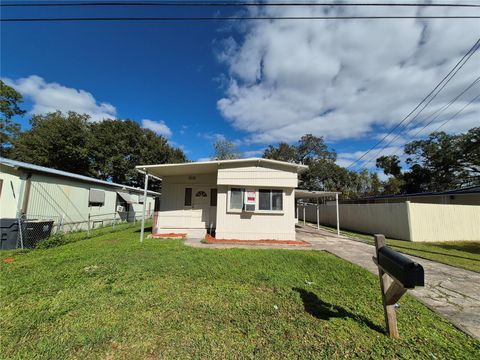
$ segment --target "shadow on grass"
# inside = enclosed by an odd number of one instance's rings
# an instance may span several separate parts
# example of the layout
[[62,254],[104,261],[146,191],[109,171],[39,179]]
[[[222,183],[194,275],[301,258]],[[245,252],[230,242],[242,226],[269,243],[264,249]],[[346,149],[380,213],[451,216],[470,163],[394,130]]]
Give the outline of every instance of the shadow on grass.
[[433,243],[432,245],[436,247],[443,248],[449,250],[456,250],[464,252],[466,252],[474,254],[480,254],[480,242],[471,242],[473,243],[463,244],[450,244],[446,243],[446,244]]
[[[446,257],[450,257],[468,260],[478,262],[479,260],[469,257],[456,255],[439,251],[431,251],[422,249],[403,246],[390,244],[386,244],[393,248],[399,249],[403,249],[413,251],[420,253],[426,253],[430,254],[441,255]],[[438,246],[443,248],[448,249],[447,247],[443,246]],[[434,245],[437,246],[439,245]]]
[[[152,231],[152,226],[148,227],[144,227],[146,228],[144,230],[145,234],[153,232]],[[141,232],[141,229],[138,229],[134,232],[139,233]]]
[[358,322],[358,323],[367,325],[371,329],[380,333],[385,334],[385,330],[381,327],[375,324],[364,316],[352,313],[342,307],[324,302],[316,294],[301,288],[294,288],[291,290],[298,292],[303,302],[305,311],[318,319],[327,320],[331,318],[350,318]]

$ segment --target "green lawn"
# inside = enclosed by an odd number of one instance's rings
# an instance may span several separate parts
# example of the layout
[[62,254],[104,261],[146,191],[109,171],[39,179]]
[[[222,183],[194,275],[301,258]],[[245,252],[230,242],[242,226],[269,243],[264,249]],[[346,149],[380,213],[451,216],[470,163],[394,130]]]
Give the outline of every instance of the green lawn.
[[[464,241],[442,242],[412,242],[401,240],[387,239],[386,241],[389,246],[401,252],[461,268],[477,272],[480,272],[480,242]],[[342,230],[341,235],[361,240],[373,244],[374,240],[372,235],[353,232],[352,231]],[[336,232],[336,229],[324,226],[322,227]]]
[[21,359],[41,358],[134,359],[175,358],[289,358],[322,359],[352,357],[387,359],[395,358],[466,359],[480,358],[480,343],[461,332],[409,296],[403,298],[398,313],[401,340],[391,340],[385,334],[378,279],[367,271],[324,252],[307,251],[227,249],[223,250],[190,248],[175,240],[147,240],[140,245],[138,229],[131,228],[58,247],[24,252],[0,253],[3,258],[8,255],[14,258],[12,263],[1,262],[0,296],[1,300],[1,357]]

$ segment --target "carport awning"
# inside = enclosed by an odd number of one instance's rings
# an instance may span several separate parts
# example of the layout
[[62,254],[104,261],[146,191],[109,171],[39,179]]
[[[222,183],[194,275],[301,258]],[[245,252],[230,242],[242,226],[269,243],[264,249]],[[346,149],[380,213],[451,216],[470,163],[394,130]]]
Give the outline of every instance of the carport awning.
[[[316,191],[301,190],[295,189],[295,199],[316,199],[317,203],[316,205],[317,207],[316,215],[317,225],[318,229],[320,225],[319,202],[318,198],[325,197],[335,197],[336,216],[337,234],[340,235],[339,210],[338,200],[338,196],[341,192]],[[305,208],[305,204],[301,206],[303,206],[303,219],[304,225],[306,220]],[[299,208],[297,204],[296,209],[296,218],[299,219]]]
[[117,192],[117,193],[123,200],[127,202],[127,204],[133,204],[135,203],[130,196],[130,194],[123,192]]
[[330,197],[330,196],[334,197],[338,194],[340,194],[340,192],[319,191],[300,190],[296,189],[295,192],[295,198],[298,199],[309,199],[325,197]]

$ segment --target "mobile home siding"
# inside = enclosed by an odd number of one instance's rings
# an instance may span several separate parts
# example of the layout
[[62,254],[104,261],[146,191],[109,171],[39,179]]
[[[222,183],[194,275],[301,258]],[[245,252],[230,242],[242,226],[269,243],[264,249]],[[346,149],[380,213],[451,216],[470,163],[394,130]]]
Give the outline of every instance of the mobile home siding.
[[0,218],[15,218],[21,206],[23,187],[24,181],[22,178],[23,174],[19,171],[8,166],[0,165],[0,178],[2,181],[2,187],[0,195]]
[[267,239],[278,240],[295,240],[295,224],[293,188],[283,188],[283,211],[279,213],[265,212],[267,213],[255,212],[251,213],[241,212],[231,212],[227,209],[228,199],[228,186],[218,186],[217,220],[216,237],[220,239],[236,239],[259,240]]
[[298,180],[296,171],[286,171],[280,167],[269,164],[268,167],[260,166],[237,167],[235,168],[220,168],[218,171],[218,185],[233,185],[259,187],[289,187],[293,188],[297,187]]

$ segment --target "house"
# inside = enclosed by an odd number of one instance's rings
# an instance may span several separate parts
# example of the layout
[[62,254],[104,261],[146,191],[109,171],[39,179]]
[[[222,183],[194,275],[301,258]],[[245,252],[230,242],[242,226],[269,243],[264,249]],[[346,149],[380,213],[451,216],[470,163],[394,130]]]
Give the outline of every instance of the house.
[[143,198],[143,189],[137,188],[67,172],[45,167],[4,158],[0,158],[0,219],[15,219],[20,213],[26,218],[53,221],[53,226],[57,228],[61,226],[63,231],[76,230],[83,230],[108,224],[114,221],[133,221],[140,219],[143,203],[146,202],[146,215],[153,214],[156,199],[160,194],[149,190],[146,199]]
[[298,173],[308,167],[302,165],[261,158],[244,159],[156,165],[140,165],[137,169],[162,179],[162,192],[159,211],[154,214],[153,234],[186,233],[192,236],[204,237],[206,233],[214,234],[217,239],[261,240],[265,239],[280,240],[295,240],[295,197],[294,190],[298,185]]

